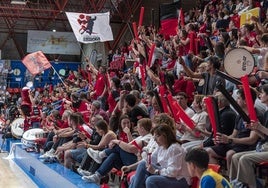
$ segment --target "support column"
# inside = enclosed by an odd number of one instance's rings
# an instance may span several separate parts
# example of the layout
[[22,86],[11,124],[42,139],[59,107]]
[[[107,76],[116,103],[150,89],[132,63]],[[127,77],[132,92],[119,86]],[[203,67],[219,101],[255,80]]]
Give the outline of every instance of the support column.
[[107,65],[107,61],[105,47],[105,43],[103,42],[95,42],[97,43],[82,44],[83,54],[82,52],[82,57],[81,61],[84,62],[85,58],[85,56],[89,58],[92,52],[92,51],[96,50],[97,52],[97,62],[99,63],[95,64],[95,66],[99,66],[100,64],[105,66]]

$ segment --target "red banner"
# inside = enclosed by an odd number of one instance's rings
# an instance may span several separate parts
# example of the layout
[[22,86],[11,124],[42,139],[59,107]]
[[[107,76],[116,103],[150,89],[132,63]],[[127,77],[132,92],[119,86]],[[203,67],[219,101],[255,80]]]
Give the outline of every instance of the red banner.
[[48,61],[46,57],[41,51],[39,51],[26,55],[22,61],[23,65],[24,64],[31,74],[35,75],[38,74],[51,67],[51,65],[49,61]]
[[125,58],[123,57],[119,57],[121,58],[116,58],[115,60],[110,63],[110,70],[122,70],[124,66],[125,60]]

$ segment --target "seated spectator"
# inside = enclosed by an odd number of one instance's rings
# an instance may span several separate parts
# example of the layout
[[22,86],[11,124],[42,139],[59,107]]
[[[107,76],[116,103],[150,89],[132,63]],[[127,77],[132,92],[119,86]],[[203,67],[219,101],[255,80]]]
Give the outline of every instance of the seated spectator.
[[[264,123],[262,124],[259,122],[253,122],[247,127],[250,129],[255,131],[260,135],[263,137],[259,142],[255,150],[253,150],[245,152],[241,152],[234,155],[233,155],[231,163],[230,174],[229,176],[231,181],[234,185],[234,187],[239,185],[242,186],[246,186],[250,188],[253,188],[258,187],[257,184],[255,176],[256,176],[254,166],[262,162],[267,162],[268,160],[268,142],[267,138],[268,132],[268,109],[264,114]],[[266,104],[267,107],[268,105],[268,86],[267,84],[263,86],[262,87],[260,97],[262,103]],[[258,147],[259,144],[260,147]]]
[[205,137],[204,138],[205,135],[199,133],[201,133],[206,132],[206,128],[207,128],[209,124],[209,120],[207,112],[204,111],[202,107],[202,101],[204,97],[203,95],[196,95],[195,94],[194,99],[192,106],[196,113],[191,118],[195,124],[195,129],[193,129],[193,130],[183,123],[181,123],[180,133],[181,132],[183,132],[183,134],[181,138],[180,139],[183,143],[188,142],[199,140],[200,140],[201,143],[202,141]]
[[179,104],[185,112],[190,118],[193,117],[194,113],[195,114],[194,110],[189,107],[188,104],[188,97],[186,93],[184,92],[179,92],[175,97],[177,100]]
[[148,114],[148,111],[146,106],[141,100],[142,96],[141,98],[141,93],[137,90],[133,90],[129,93],[132,94],[135,96],[136,100],[136,104],[140,107]]
[[106,122],[109,123],[109,118],[106,112],[102,109],[101,108],[101,102],[97,100],[96,100],[92,102],[91,109],[91,117],[98,115],[101,115]]
[[100,115],[96,115],[96,116],[91,118],[91,121],[89,126],[84,123],[80,126],[82,126],[84,130],[88,132],[87,136],[86,133],[79,130],[78,137],[80,137],[81,138],[83,142],[81,142],[77,143],[76,148],[65,151],[64,156],[64,166],[68,168],[72,168],[72,170],[75,170],[75,162],[81,163],[83,159],[86,154],[86,150],[89,144],[96,145],[100,142],[102,137],[100,136],[96,130],[95,125],[97,122],[98,121],[103,119]]
[[186,152],[176,140],[176,136],[173,130],[169,126],[162,125],[156,126],[153,130],[154,137],[159,147],[153,152],[151,157],[149,157],[148,161],[142,160],[144,161],[140,162],[137,168],[136,173],[131,182],[130,188],[137,188],[135,187],[144,188],[167,187],[171,188],[180,187],[187,187],[190,185],[186,182],[189,180],[189,176],[186,165],[184,159]]
[[128,143],[132,141],[133,140],[132,133],[132,128],[131,124],[130,119],[127,115],[122,115],[119,120],[119,125],[117,135],[118,139],[124,142]]
[[[102,119],[100,115],[98,115],[94,117],[96,118],[92,118],[92,124],[94,124],[96,129],[96,131],[101,137],[101,139],[99,143],[98,144],[94,143],[90,144],[87,144],[87,148],[91,148],[95,150],[102,150],[106,148],[108,148],[109,143],[113,140],[116,139],[116,135],[113,131],[109,130],[108,124]],[[77,170],[80,175],[90,175],[96,171],[96,169],[98,169],[100,165],[94,162],[93,162],[92,158],[87,154],[89,153],[85,153],[81,165]],[[84,172],[87,171],[89,172]]]
[[81,114],[75,113],[73,113],[69,115],[68,121],[69,127],[67,128],[61,130],[63,131],[59,131],[53,136],[53,140],[47,143],[47,146],[51,146],[51,149],[44,154],[40,156],[40,158],[44,158],[57,157],[58,154],[62,153],[63,150],[72,148],[77,142],[77,127],[81,121],[83,121]]
[[[53,110],[50,115],[46,118],[47,120],[43,126],[43,130],[48,133],[47,139],[44,145],[44,152],[46,152],[50,150],[54,144],[53,139],[54,136],[57,135],[61,136],[65,131],[71,131],[71,128],[66,121],[67,120],[68,122],[68,119],[71,113],[71,111],[68,111],[66,110],[61,118],[60,114],[58,110]],[[61,129],[58,128],[62,126],[57,126],[63,121],[64,126],[65,125],[67,125],[65,128]],[[53,153],[53,150],[50,151]],[[61,120],[62,118],[62,121]]]
[[135,128],[137,124],[137,121],[142,118],[147,118],[148,116],[148,115],[141,107],[136,104],[136,97],[132,94],[126,94],[124,98],[124,107],[125,111],[124,112],[129,115],[133,128]]
[[[235,121],[237,114],[231,109],[229,101],[225,98],[223,94],[219,92],[217,92],[215,96],[216,97],[219,111],[219,118],[220,124],[218,128],[218,131],[228,136],[232,134],[235,126]],[[205,140],[202,145],[205,147],[213,146],[214,144],[213,138],[213,134],[211,134],[210,137]]]
[[232,187],[226,179],[221,175],[211,169],[208,168],[209,161],[209,157],[207,152],[203,149],[199,149],[195,148],[197,149],[193,149],[186,154],[185,159],[187,166],[189,172],[192,177],[198,177],[200,181],[199,186],[201,188],[230,188]]
[[[147,145],[143,148],[141,154],[140,152],[140,156],[138,156],[139,160],[137,163],[132,164],[128,166],[124,166],[120,169],[125,172],[134,171],[142,161],[146,161],[148,159],[148,155],[155,151],[158,147],[158,145],[155,140],[154,137],[151,137],[151,138]],[[152,125],[153,128],[160,125],[164,125],[168,126],[176,133],[175,123],[174,119],[167,114],[165,113],[161,113],[159,114],[158,114],[153,118]]]
[[[144,118],[139,120],[137,125],[137,129],[140,135],[140,136],[135,139],[131,142],[130,143],[126,143],[116,139],[111,141],[109,145],[109,149],[105,149],[105,150],[100,152],[92,149],[90,147],[88,150],[88,154],[98,163],[102,163],[100,167],[93,175],[89,176],[83,176],[82,179],[86,181],[95,183],[100,184],[100,181],[101,177],[105,176],[113,168],[122,169],[120,168],[124,165],[129,165],[134,163],[138,160],[136,154],[141,151],[144,146],[147,145],[152,136],[150,132],[152,125],[152,124],[151,120],[147,118]],[[106,158],[103,162],[101,161],[105,158]]]
[[[210,158],[210,163],[218,163],[217,158],[222,158],[226,157],[227,163],[227,168],[229,171],[232,157],[235,153],[246,151],[249,151],[255,148],[257,142],[259,137],[256,131],[251,130],[247,128],[244,121],[240,115],[238,115],[235,122],[235,127],[232,134],[228,136],[225,134],[219,133],[216,137],[216,141],[217,145],[210,147],[212,148],[207,148]],[[238,104],[247,115],[248,111],[247,106],[245,100],[245,95],[243,89],[239,89],[237,93],[237,102]],[[252,90],[251,89],[252,100],[255,101],[256,97],[256,93]],[[262,114],[257,114],[259,120],[262,122]]]

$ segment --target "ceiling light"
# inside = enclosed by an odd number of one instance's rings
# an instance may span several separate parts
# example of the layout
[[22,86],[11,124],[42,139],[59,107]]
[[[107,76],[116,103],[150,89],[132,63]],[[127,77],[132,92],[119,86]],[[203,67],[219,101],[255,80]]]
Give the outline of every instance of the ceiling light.
[[28,0],[11,0],[11,4],[25,5],[26,5],[27,1]]

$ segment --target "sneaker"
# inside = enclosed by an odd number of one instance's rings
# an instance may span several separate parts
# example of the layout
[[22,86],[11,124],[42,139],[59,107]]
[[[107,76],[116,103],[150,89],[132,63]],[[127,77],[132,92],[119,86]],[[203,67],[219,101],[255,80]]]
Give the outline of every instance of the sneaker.
[[95,174],[88,176],[84,176],[81,178],[85,181],[98,184],[99,186],[100,184],[100,179],[99,175]]
[[233,188],[248,188],[248,186],[241,182],[236,179],[234,180],[233,180],[229,183],[231,184]]
[[44,154],[39,156],[40,160],[41,159],[49,158],[49,156],[47,152]]
[[51,149],[46,153],[50,154],[54,154],[55,152],[55,150],[53,148]]
[[80,168],[77,169],[78,174],[80,174],[82,176],[88,176],[92,175],[92,173],[88,171],[84,170]]
[[96,163],[101,164],[102,163],[102,159],[99,155],[100,151],[96,150],[91,149],[93,148],[88,148],[87,151],[88,154]]

